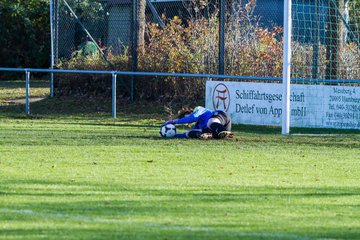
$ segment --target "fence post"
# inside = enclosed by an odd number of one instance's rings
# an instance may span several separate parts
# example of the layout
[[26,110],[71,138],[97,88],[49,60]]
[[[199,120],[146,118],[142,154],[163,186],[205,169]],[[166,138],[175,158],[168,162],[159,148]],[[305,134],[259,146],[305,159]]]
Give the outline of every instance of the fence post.
[[30,92],[30,72],[26,70],[25,69],[26,84],[26,88],[25,95],[26,93],[25,99],[26,97],[25,102],[26,100],[25,104],[26,103],[25,105],[26,109],[25,108],[26,112],[26,115],[30,115],[30,106],[29,102]]
[[312,60],[313,61],[312,68],[312,77],[313,79],[317,79],[318,77],[318,68],[319,48],[319,43],[320,35],[319,22],[320,18],[319,17],[320,11],[319,0],[315,0],[315,15],[314,24],[315,32],[312,41],[313,46],[312,47],[313,51],[313,55]]
[[291,60],[291,41],[292,19],[292,0],[285,0],[284,3],[284,36],[283,59],[283,102],[282,125],[282,135],[288,135],[290,131],[290,115],[291,111],[290,106],[290,94]]
[[[138,50],[137,52],[138,44],[138,39],[139,35],[138,30],[138,23],[139,25],[138,18],[138,9],[139,1],[137,0],[133,0],[132,23],[132,45],[131,49],[132,53],[132,69],[130,69],[134,72],[137,72],[138,68]],[[132,102],[134,99],[134,78],[135,78],[132,74],[130,78],[131,83],[130,90],[130,96]]]
[[226,7],[225,0],[220,0],[220,8],[219,35],[219,71],[218,69],[219,75],[224,75],[225,50],[225,15]]
[[54,34],[54,63],[55,65],[58,64],[59,56],[59,0],[54,0],[53,7],[53,12],[54,18],[53,22]]
[[116,83],[117,75],[114,73],[112,73],[112,118],[116,118]]
[[50,78],[50,97],[54,97],[54,73],[52,72],[49,74],[51,75]]
[[[54,31],[53,20],[54,22],[53,0],[50,0],[50,35],[51,41],[50,48],[51,46],[50,63],[50,69],[52,70],[54,67]],[[52,71],[50,74],[50,96],[53,97],[54,93],[53,94],[54,84],[54,75]]]

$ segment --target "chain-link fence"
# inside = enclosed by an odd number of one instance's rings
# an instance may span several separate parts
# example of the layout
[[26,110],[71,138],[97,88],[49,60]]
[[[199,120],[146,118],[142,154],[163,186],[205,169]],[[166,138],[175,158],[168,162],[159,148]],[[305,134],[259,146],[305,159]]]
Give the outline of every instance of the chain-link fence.
[[[79,63],[69,61],[78,55],[95,54],[106,62],[89,63],[82,67],[88,69],[106,67],[121,70],[139,70],[157,72],[219,73],[228,75],[265,76],[278,77],[282,75],[282,65],[283,1],[277,0],[268,1],[262,0],[184,0],[180,1],[168,0],[89,0],[85,1],[71,0],[55,0],[58,11],[56,17],[56,59],[62,59],[65,68],[78,67]],[[358,62],[359,56],[359,3],[355,1],[315,0],[317,1],[297,0],[293,2],[294,37],[292,46],[294,53],[294,77],[360,79]],[[338,73],[327,63],[331,61],[343,65]],[[336,60],[333,54],[340,54]],[[326,73],[325,67],[332,68]],[[338,26],[342,30],[335,30]]]
[[[282,73],[279,68],[276,74],[272,56],[260,56],[257,46],[267,44],[266,39],[258,38],[276,38],[281,32],[282,12],[268,11],[269,7],[275,9],[281,8],[282,2],[254,1],[186,1],[161,1],[137,0],[138,8],[134,6],[135,1],[116,1],[112,0],[94,1],[58,0],[58,13],[56,41],[56,59],[62,59],[65,68],[80,67],[75,63],[69,65],[69,61],[78,55],[101,50],[112,68],[123,70],[129,70],[140,69],[146,71],[208,73],[219,73],[231,75],[278,76]],[[278,52],[282,47],[280,42],[275,47]],[[281,62],[281,55],[279,51],[277,60]],[[81,67],[88,68],[99,67],[89,65]],[[263,60],[267,60],[266,64],[272,65],[264,67]],[[138,45],[138,52],[133,48]]]
[[[276,80],[282,76],[283,46],[283,26],[284,4],[283,0],[145,0],[55,0],[55,57],[58,67],[66,69],[84,69],[157,72],[218,74],[242,76],[272,77]],[[293,0],[292,77],[316,83],[323,79],[360,80],[359,1],[339,0]],[[190,97],[204,92],[204,84],[193,79],[186,81],[167,77],[159,84],[159,77],[152,81],[147,80],[133,82],[131,78],[124,79],[126,89],[132,93],[134,88],[138,88],[137,92],[139,96],[158,96],[166,94],[166,89],[178,89],[178,94],[188,89],[184,94]]]
[[329,79],[338,80],[340,84],[344,80],[351,80],[360,79],[360,33],[359,29],[360,23],[360,1],[338,0],[319,0],[313,1],[293,0],[293,39],[292,43],[293,55],[292,73],[293,77],[299,78],[312,79],[314,83],[319,79]]
[[[77,53],[85,46],[86,42],[95,40],[95,43],[102,49],[107,40],[107,30],[109,22],[109,13],[106,8],[106,6],[100,1],[89,1],[59,0],[55,6],[56,13],[55,32],[55,59],[57,60],[61,59],[66,61],[76,56]],[[91,48],[90,51],[94,51]]]

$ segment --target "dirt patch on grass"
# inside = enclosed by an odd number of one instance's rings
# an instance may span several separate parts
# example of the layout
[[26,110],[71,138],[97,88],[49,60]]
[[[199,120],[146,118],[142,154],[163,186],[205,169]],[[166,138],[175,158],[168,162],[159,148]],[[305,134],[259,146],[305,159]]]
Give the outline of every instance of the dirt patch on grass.
[[[26,99],[24,98],[22,99],[9,99],[4,101],[5,103],[10,104],[24,104],[26,103]],[[29,98],[29,102],[31,103],[40,101],[46,99],[43,97],[35,97],[33,98]]]

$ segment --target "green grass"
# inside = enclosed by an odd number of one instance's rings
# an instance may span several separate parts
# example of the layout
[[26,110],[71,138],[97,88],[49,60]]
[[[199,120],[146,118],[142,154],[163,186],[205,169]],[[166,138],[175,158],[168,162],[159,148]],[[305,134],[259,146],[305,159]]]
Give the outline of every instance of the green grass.
[[[86,107],[71,99],[64,104],[72,111],[64,112],[63,99],[46,99],[31,105],[36,114],[31,117],[23,116],[24,105],[0,106],[0,239],[315,239],[319,238],[342,239],[360,239],[360,135],[358,131],[294,130],[309,133],[337,133],[333,135],[280,136],[280,128],[267,127],[235,126],[236,139],[203,141],[197,140],[167,140],[158,137],[159,125],[165,115],[151,114],[148,106],[144,114],[129,114],[140,105],[122,106],[117,119],[111,119],[109,113],[97,113],[96,106],[89,114],[84,114]],[[76,107],[85,107],[77,114]],[[41,96],[45,92],[38,89]]]
[[[25,81],[23,80],[18,80],[16,81],[0,81],[0,104],[3,105],[9,105],[14,100],[20,99],[24,99],[25,97]],[[31,80],[30,85],[30,96],[38,97],[40,98],[45,97],[49,95],[49,85],[48,81],[35,80]]]

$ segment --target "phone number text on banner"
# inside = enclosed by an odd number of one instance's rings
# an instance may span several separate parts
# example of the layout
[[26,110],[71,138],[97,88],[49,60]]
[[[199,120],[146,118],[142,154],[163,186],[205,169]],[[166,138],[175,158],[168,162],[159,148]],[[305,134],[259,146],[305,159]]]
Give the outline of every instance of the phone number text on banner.
[[[291,127],[298,127],[329,128],[348,129],[360,129],[360,87],[325,86],[323,85],[306,85],[292,84],[290,96],[291,106]],[[225,111],[230,115],[234,123],[239,124],[271,125],[280,126],[283,112],[282,107],[283,96],[282,95],[282,84],[266,83],[208,81],[206,84],[206,107]]]

